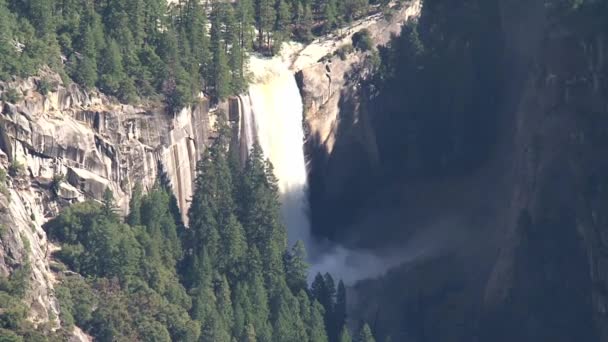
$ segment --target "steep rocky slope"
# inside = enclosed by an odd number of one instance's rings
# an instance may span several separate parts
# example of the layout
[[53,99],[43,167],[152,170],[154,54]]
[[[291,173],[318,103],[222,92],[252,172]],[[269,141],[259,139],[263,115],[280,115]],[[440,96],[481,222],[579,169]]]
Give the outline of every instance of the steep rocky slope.
[[[353,291],[353,324],[362,319],[373,322],[382,339],[389,334],[398,341],[607,341],[605,259],[606,239],[606,145],[606,28],[599,18],[607,12],[600,2],[587,2],[597,7],[560,7],[565,1],[489,1],[498,8],[497,39],[503,52],[497,61],[504,76],[500,87],[497,110],[487,113],[497,120],[496,144],[487,158],[477,167],[466,172],[389,179],[384,189],[366,189],[367,202],[359,207],[358,217],[373,217],[368,223],[344,226],[342,232],[353,231],[350,243],[380,250],[389,246],[406,246],[410,238],[434,231],[434,237],[448,237],[449,242],[442,245],[426,243],[428,253],[388,273],[384,278],[360,283]],[[352,198],[351,188],[364,187],[375,180],[356,178],[356,165],[375,165],[372,157],[361,158],[355,163],[330,163],[366,150],[345,134],[335,144],[351,145],[347,151],[329,154],[322,175],[343,174],[350,178],[336,189],[325,203],[347,201]],[[450,11],[447,2],[433,1],[435,9]],[[480,123],[478,129],[489,129]]]
[[[201,98],[195,106],[184,109],[174,115],[167,114],[161,105],[153,102],[127,106],[94,90],[85,90],[74,84],[65,85],[56,74],[45,70],[41,76],[55,85],[49,93],[41,94],[40,78],[16,79],[0,84],[0,93],[7,101],[0,101],[0,167],[10,174],[5,182],[6,194],[0,195],[0,220],[3,228],[0,237],[0,275],[7,276],[23,265],[29,264],[32,270],[26,300],[31,308],[30,317],[33,322],[59,327],[59,307],[54,294],[55,274],[51,269],[52,252],[58,248],[47,240],[42,225],[66,206],[85,199],[101,200],[106,187],[112,190],[119,210],[126,212],[132,188],[138,181],[145,189],[152,186],[161,172],[167,174],[185,221],[192,190],[196,161],[214,134],[213,128],[218,109],[210,109],[206,99]],[[297,72],[306,107],[307,125],[315,132],[319,132],[328,141],[333,139],[331,127],[336,125],[339,99],[356,87],[356,79],[347,76],[361,70],[369,54],[358,52],[349,54],[344,61],[336,57],[323,59],[351,40],[353,34],[361,28],[368,28],[378,43],[386,42],[391,33],[396,32],[405,19],[419,13],[420,3],[416,1],[398,9],[388,22],[379,13],[354,23],[350,29],[315,41],[308,45],[288,43],[281,58],[286,58],[293,73]],[[235,98],[217,106],[235,123],[237,132],[241,106]],[[86,341],[86,336],[77,327],[73,338]],[[8,101],[8,94],[14,91],[18,97]],[[331,86],[326,83],[328,77],[333,79]]]
[[29,261],[31,268],[31,281],[27,298],[31,308],[31,317],[34,322],[57,324],[58,308],[53,292],[54,277],[49,266],[53,246],[47,239],[41,225],[57,214],[62,207],[87,198],[101,200],[106,187],[113,191],[118,207],[124,212],[127,207],[132,188],[137,181],[145,188],[153,186],[161,172],[166,174],[172,185],[180,208],[185,214],[191,194],[196,162],[210,136],[210,123],[213,119],[205,100],[172,116],[165,113],[162,107],[151,105],[132,106],[120,104],[100,94],[83,90],[75,85],[63,86],[57,77],[57,89],[44,95],[38,93],[36,77],[0,84],[1,90],[15,89],[20,96],[19,101],[0,103],[2,110],[0,130],[3,167],[12,175],[4,186],[8,188],[7,196],[1,198],[3,227],[0,270],[6,277],[17,267]]
[[[360,100],[369,94],[362,94],[362,84],[377,68],[378,56],[373,52],[358,51],[342,56],[336,53],[340,48],[351,43],[353,35],[361,29],[367,29],[375,45],[385,45],[393,35],[399,34],[402,25],[409,20],[415,20],[421,13],[422,1],[416,0],[393,5],[392,14],[387,20],[377,15],[360,21],[337,37],[337,41],[320,41],[301,51],[300,56],[293,64],[302,95],[305,113],[305,127],[307,134],[305,149],[309,162],[310,199],[313,233],[326,236],[333,233],[326,227],[337,226],[340,217],[349,216],[352,222],[362,218],[352,211],[357,207],[350,201],[366,197],[369,192],[364,182],[378,167],[378,148],[374,131],[371,122],[370,112],[366,107],[366,102]],[[311,55],[320,57],[326,56],[315,63],[302,67],[308,61],[312,60]],[[329,203],[339,201],[346,212],[342,214],[337,207]]]

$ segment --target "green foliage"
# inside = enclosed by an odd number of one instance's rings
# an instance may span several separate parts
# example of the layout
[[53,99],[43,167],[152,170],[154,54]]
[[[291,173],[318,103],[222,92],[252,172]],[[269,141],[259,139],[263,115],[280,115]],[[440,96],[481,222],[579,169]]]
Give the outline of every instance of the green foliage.
[[0,97],[0,100],[4,102],[15,103],[19,102],[20,101],[22,97],[20,93],[15,89],[13,88],[9,88],[9,89],[2,93]]
[[345,327],[343,327],[341,331],[340,336],[338,341],[341,342],[352,342],[352,340],[349,332],[347,328]]
[[345,286],[341,279],[338,284],[336,298],[336,302],[334,308],[332,323],[332,327],[329,327],[331,335],[336,339],[340,338],[341,339],[346,329],[347,307],[346,291]]
[[7,174],[5,170],[4,169],[0,169],[0,193],[1,193],[8,198],[10,198],[10,193],[7,187]]
[[366,322],[361,328],[355,340],[355,342],[375,342],[375,339],[369,326]]
[[[373,125],[377,131],[382,131],[379,146],[387,175],[438,176],[447,172],[460,173],[477,166],[487,158],[495,143],[496,116],[486,114],[498,111],[495,99],[499,96],[503,82],[503,45],[500,21],[501,10],[495,2],[467,1],[465,11],[462,5],[433,2],[425,3],[423,16],[417,21],[410,21],[402,27],[400,35],[393,37],[387,46],[378,48],[380,60],[378,71],[365,89],[372,99],[369,108],[373,108]],[[439,97],[447,101],[436,101]]]
[[344,61],[345,59],[346,61],[347,56],[354,51],[353,45],[351,44],[345,44],[336,50],[335,55],[339,56],[340,59]]
[[[306,254],[303,243],[298,241],[288,252],[285,227],[281,221],[277,181],[272,172],[272,165],[263,157],[260,146],[255,145],[243,169],[231,159],[230,129],[225,121],[219,120],[217,129],[219,134],[213,145],[205,152],[197,167],[195,190],[189,213],[190,228],[182,231],[174,213],[166,179],[161,175],[158,183],[144,195],[140,184],[135,186],[129,205],[130,211],[125,224],[115,212],[112,192],[106,189],[101,203],[89,201],[72,205],[44,226],[49,237],[62,246],[55,256],[71,269],[87,278],[64,271],[60,284],[56,288],[65,330],[76,324],[99,341],[149,340],[154,341],[263,341],[267,342],[298,341],[328,342],[329,329],[337,324],[329,312],[336,312],[335,287],[331,276],[321,277],[325,292],[327,309],[308,294]],[[317,289],[310,292],[322,297]]]
[[362,29],[354,34],[353,33],[352,40],[352,44],[354,48],[363,51],[368,51],[374,49],[374,44],[370,34],[369,30],[365,29]]
[[129,203],[129,213],[127,217],[127,223],[133,227],[141,225],[142,219],[141,215],[141,211],[142,199],[143,191],[141,183],[137,182],[134,187],[132,193]]
[[275,3],[271,0],[258,0],[255,2],[256,16],[255,15],[256,23],[256,27],[258,31],[258,41],[259,47],[267,50],[271,47],[272,41],[272,32],[274,28],[276,17]]
[[326,333],[326,327],[324,323],[324,315],[326,315],[326,311],[323,307],[319,302],[315,300],[312,304],[311,312],[309,337],[311,342],[328,342],[328,337]]
[[62,281],[61,285],[57,287],[56,294],[60,304],[61,314],[60,318],[63,322],[70,321],[81,327],[86,327],[87,322],[91,321],[94,308],[99,305],[99,300],[98,296],[87,282],[83,278],[76,276],[67,276]]
[[120,218],[115,213],[111,191],[106,191],[103,203],[87,202],[76,204],[68,208],[45,226],[50,237],[61,242],[61,249],[56,256],[73,270],[88,276],[87,280],[77,277],[66,277],[58,291],[64,317],[69,322],[72,318],[75,323],[100,340],[130,340],[139,335],[146,340],[197,340],[200,332],[199,327],[188,314],[192,301],[178,280],[176,264],[182,258],[181,243],[177,236],[177,225],[170,210],[170,195],[159,185],[143,196],[136,188],[134,199],[130,204],[132,211],[142,213],[137,216],[131,215],[128,221],[136,221],[142,224],[131,226],[120,222]]
[[16,160],[13,160],[10,164],[8,168],[8,172],[10,176],[15,177],[22,175],[25,173],[25,169],[24,165],[20,162]]
[[323,11],[323,15],[325,19],[325,22],[323,26],[323,29],[326,33],[331,32],[332,29],[337,26],[337,12],[336,14],[337,9],[336,0],[328,0],[324,5]]
[[108,94],[117,95],[126,76],[124,72],[123,65],[122,56],[119,50],[119,48],[115,40],[111,39],[106,42],[105,47],[101,52],[101,61],[99,67],[99,72],[101,76],[99,82],[99,88]]
[[210,37],[212,54],[211,85],[217,98],[222,99],[226,98],[230,93],[230,72],[228,62],[227,52],[225,48],[225,37],[222,33],[222,27],[227,13],[226,6],[218,5],[214,5],[211,14],[211,28]]
[[29,291],[29,280],[31,276],[31,270],[27,255],[23,264],[12,270],[9,278],[0,277],[0,341],[60,341],[60,336],[56,333],[49,331],[47,327],[43,325],[36,326],[28,319],[30,312],[30,308],[24,301],[26,293]]
[[0,325],[3,329],[20,330],[26,327],[26,321],[28,310],[26,306],[21,302],[19,298],[14,297],[5,292],[0,292],[0,307],[2,307],[3,311],[0,315]]
[[323,309],[322,316],[325,328],[330,341],[339,341],[345,328],[347,315],[346,311],[347,307],[345,284],[340,280],[336,286],[333,278],[328,272],[324,275],[318,273],[315,278],[311,286],[310,292],[313,298],[320,304]]
[[50,92],[55,92],[57,89],[57,84],[50,80],[46,78],[42,78],[38,83],[37,88],[41,95],[46,95]]
[[359,17],[365,13],[368,9],[368,0],[344,0],[342,5],[342,9],[344,14],[344,21],[350,22],[354,19]]
[[[353,19],[367,14],[367,0],[320,0],[316,1],[272,0],[239,0],[234,3],[224,2],[203,3],[193,0],[186,0],[171,4],[157,0],[107,1],[102,4],[72,1],[37,0],[29,2],[1,0],[0,8],[0,80],[7,80],[11,75],[24,76],[36,75],[42,65],[48,65],[63,77],[65,85],[72,80],[87,88],[95,87],[125,102],[135,101],[139,98],[162,95],[169,111],[174,113],[193,102],[196,95],[203,91],[212,96],[221,99],[244,91],[247,84],[247,54],[253,47],[268,54],[278,53],[281,43],[293,37],[302,41],[312,41],[312,27],[323,27],[316,33],[325,33]],[[44,95],[51,89],[46,83],[41,83],[39,90]],[[256,40],[254,27],[259,31]]]
[[307,286],[306,278],[308,273],[308,265],[306,262],[306,250],[303,242],[299,240],[295,244],[290,251],[286,252],[285,257],[285,274],[287,285],[289,286],[293,293],[297,293],[301,290],[305,289]]
[[53,174],[53,178],[51,182],[50,186],[51,192],[52,190],[54,194],[56,197],[59,193],[60,188],[61,184],[65,179],[65,175],[61,173],[59,173],[54,175]]
[[276,14],[275,31],[284,33],[289,32],[289,26],[291,23],[291,16],[290,10],[288,4],[286,0],[278,0],[276,3]]
[[2,329],[0,329],[0,341],[7,342],[22,342],[24,338],[18,335],[14,332],[10,330]]

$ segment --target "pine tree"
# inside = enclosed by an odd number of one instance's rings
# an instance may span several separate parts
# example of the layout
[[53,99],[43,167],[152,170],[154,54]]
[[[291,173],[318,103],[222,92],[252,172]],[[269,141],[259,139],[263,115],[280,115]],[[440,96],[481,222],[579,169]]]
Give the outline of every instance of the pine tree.
[[116,207],[114,197],[112,190],[108,187],[106,187],[103,194],[102,203],[103,207],[103,211],[106,216],[107,217],[111,218],[115,218],[115,213],[114,211]]
[[300,290],[297,296],[298,303],[299,307],[299,315],[301,319],[305,325],[306,333],[306,341],[308,341],[310,336],[315,333],[312,330],[312,320],[311,303],[309,299],[308,295],[304,290]]
[[234,94],[239,94],[243,92],[246,88],[247,83],[246,78],[246,70],[245,65],[244,58],[246,58],[243,49],[238,41],[233,41],[230,56],[230,60],[229,65],[232,72],[230,77],[231,81],[230,88],[230,92]]
[[306,3],[301,9],[302,14],[299,18],[298,23],[298,33],[299,39],[305,42],[308,42],[312,40],[312,34],[311,32],[313,24],[314,24],[312,10],[310,4]]
[[229,331],[222,320],[220,314],[215,311],[207,320],[203,322],[200,341],[203,342],[231,342],[231,339]]
[[195,190],[191,205],[188,213],[190,225],[193,235],[192,247],[195,252],[205,249],[210,259],[216,262],[220,239],[218,231],[217,212],[217,202],[216,200],[217,186],[215,166],[209,149],[206,149],[197,164],[197,176],[195,180]]
[[247,250],[246,240],[243,228],[234,215],[231,214],[222,231],[221,240],[222,251],[218,266],[220,271],[224,272],[230,276],[230,279],[237,279],[244,272],[245,254]]
[[8,79],[10,75],[14,75],[18,73],[19,69],[19,59],[17,56],[17,51],[12,44],[13,40],[13,32],[15,25],[14,21],[15,21],[13,14],[9,10],[6,3],[6,0],[0,0],[0,80],[4,80]]
[[[244,61],[245,55],[243,43],[245,32],[243,32],[244,24],[242,23],[238,23],[232,6],[226,4],[224,11],[225,33],[225,41],[229,58],[229,67],[231,71],[230,80],[230,93],[237,94],[241,93],[245,88],[246,84],[245,75],[245,65]],[[244,8],[237,5],[237,16],[244,16],[245,21],[247,18],[247,10]]]
[[235,286],[233,303],[234,307],[234,321],[232,335],[241,339],[245,339],[248,332],[248,326],[252,320],[253,312],[251,301],[248,296],[249,295],[249,291],[247,283],[243,281],[237,281]]
[[339,330],[338,329],[339,322],[336,322],[336,290],[334,280],[328,272],[323,277],[319,272],[315,277],[315,278],[311,286],[311,294],[324,308],[324,320],[330,340],[334,341],[337,340]]
[[255,245],[249,245],[248,248],[247,265],[247,269],[248,273],[247,274],[250,279],[256,276],[260,275],[263,269],[262,260],[259,251]]
[[324,276],[324,289],[323,296],[320,300],[326,310],[325,315],[325,325],[327,329],[328,334],[331,341],[336,341],[338,334],[336,318],[336,290],[335,283],[331,274],[327,273]]
[[274,27],[276,19],[275,5],[274,0],[256,0],[256,26],[258,30],[258,37],[260,48],[264,47],[269,48],[271,45],[271,33]]
[[325,285],[327,293],[326,292],[327,297],[326,299],[329,306],[329,309],[333,311],[336,297],[336,287],[333,278],[330,273],[325,273],[324,278]]
[[329,33],[335,27],[337,23],[336,0],[327,0],[324,6],[323,11],[323,15],[325,22],[323,28],[325,33]]
[[238,35],[240,42],[241,51],[243,54],[241,60],[245,60],[244,55],[247,51],[251,50],[254,37],[254,32],[253,27],[255,23],[255,16],[253,4],[251,0],[242,0],[237,2],[236,7],[236,17],[238,28]]
[[180,48],[180,63],[185,73],[181,82],[178,79],[178,84],[184,85],[185,93],[190,92],[197,95],[201,90],[201,83],[198,75],[200,66],[192,51],[190,39],[188,39],[186,29],[180,24],[179,31],[179,35],[178,39]]
[[270,300],[273,304],[272,310],[273,324],[274,329],[273,336],[274,341],[307,341],[307,330],[305,322],[300,318],[300,304],[297,298],[283,285],[280,289],[278,294],[274,301]]
[[337,337],[341,332],[344,328],[346,323],[346,313],[347,304],[346,291],[345,286],[342,280],[340,280],[337,288],[336,303],[334,309],[334,313],[333,326],[329,332],[332,335]]
[[116,94],[119,90],[123,80],[126,76],[123,69],[122,61],[122,57],[117,44],[114,40],[110,39],[106,44],[101,54],[99,70],[100,76],[100,89],[110,94]]
[[134,45],[137,48],[142,46],[144,42],[146,36],[145,29],[145,0],[130,0],[125,5],[125,11],[128,13],[129,17],[128,23]]
[[319,302],[315,300],[312,305],[311,313],[310,334],[309,338],[311,342],[327,342],[328,338],[326,332],[324,320],[325,311],[323,307]]
[[184,23],[186,34],[189,40],[193,59],[199,67],[197,72],[198,80],[201,80],[209,75],[211,62],[210,45],[208,34],[207,21],[207,17],[205,13],[203,5],[197,0],[188,0],[186,4],[187,9],[185,15]]
[[368,324],[366,323],[365,323],[360,330],[357,336],[356,342],[375,342],[375,339]]
[[129,203],[129,213],[127,217],[127,223],[132,227],[141,225],[141,210],[142,188],[141,183],[137,182],[134,187],[132,193]]
[[341,331],[340,335],[339,342],[352,342],[352,340],[349,332],[345,325]]
[[228,63],[228,58],[226,54],[225,41],[223,40],[222,27],[222,14],[220,5],[214,4],[211,14],[211,30],[210,34],[212,57],[211,78],[210,82],[214,90],[215,96],[219,99],[225,99],[230,93],[230,75]]
[[231,299],[231,293],[229,284],[227,279],[225,276],[221,276],[216,287],[216,294],[217,306],[218,312],[223,322],[223,326],[231,332],[233,327],[234,321],[234,316],[233,307]]
[[332,0],[335,10],[335,24],[338,28],[339,27],[343,26],[345,23],[345,1],[347,0]]
[[317,20],[321,18],[322,11],[324,6],[324,3],[328,0],[308,0],[309,4],[310,5],[314,21],[315,20]]
[[262,277],[256,273],[251,280],[249,287],[250,292],[249,297],[251,301],[253,309],[252,322],[256,332],[257,340],[261,342],[270,342],[272,339],[272,328],[269,323],[270,313],[268,305],[268,296]]
[[257,339],[255,329],[253,325],[252,324],[248,324],[245,329],[245,332],[242,339],[242,342],[257,342]]
[[277,31],[285,34],[288,32],[291,21],[291,15],[289,6],[286,0],[277,0],[276,7],[276,18],[275,31]]
[[326,282],[327,279],[318,272],[315,277],[311,286],[311,293],[314,298],[319,301],[320,304],[327,310],[331,310],[333,307],[333,300],[331,294],[332,293],[328,286]]
[[202,251],[202,257],[193,264],[197,267],[193,270],[198,276],[195,282],[195,287],[193,291],[193,301],[192,316],[193,318],[202,322],[208,322],[212,316],[216,314],[216,298],[212,286],[212,268],[210,259],[206,253]]
[[39,34],[41,36],[49,35],[55,32],[55,27],[54,0],[28,0],[29,10],[29,18],[31,23],[33,23]]
[[96,60],[91,57],[87,56],[83,56],[77,63],[72,72],[72,77],[74,77],[77,82],[88,88],[94,87],[97,80],[97,67]]
[[253,44],[255,37],[254,27],[255,21],[255,13],[252,1],[250,0],[237,1],[236,13],[236,17],[238,29],[237,33],[239,42],[232,54],[232,69],[235,74],[233,77],[233,92],[237,94],[245,90],[248,82],[248,60],[247,56],[248,52],[252,50]]
[[92,14],[87,21],[82,20],[81,30],[81,34],[77,42],[77,47],[81,52],[81,56],[73,58],[71,64],[75,63],[77,64],[72,66],[72,77],[78,82],[86,87],[93,88],[97,81],[97,63],[98,49],[101,49],[101,43],[98,39],[100,28],[97,22],[98,19],[96,14]]
[[254,245],[260,252],[264,266],[267,285],[275,288],[284,275],[283,254],[286,248],[286,230],[282,222],[280,211],[280,204],[278,196],[278,188],[276,179],[271,173],[272,168],[268,162],[264,160],[260,145],[255,143],[252,151],[243,171],[244,176],[243,182],[242,195],[239,199],[241,211],[241,220],[246,233],[249,246]]
[[173,216],[169,210],[169,194],[158,183],[147,195],[143,197],[141,208],[142,222],[146,227],[149,233],[155,238],[160,239],[161,249],[162,251],[161,256],[165,265],[172,269],[182,257],[182,249],[181,242],[178,237],[176,224]]
[[306,279],[308,272],[308,265],[306,262],[306,252],[303,241],[299,240],[294,245],[290,251],[286,255],[285,259],[286,277],[286,281],[293,293],[297,293],[301,290],[306,288],[307,284]]
[[362,14],[367,10],[368,0],[344,0],[345,2],[344,6],[345,12],[345,17],[347,22],[350,22]]

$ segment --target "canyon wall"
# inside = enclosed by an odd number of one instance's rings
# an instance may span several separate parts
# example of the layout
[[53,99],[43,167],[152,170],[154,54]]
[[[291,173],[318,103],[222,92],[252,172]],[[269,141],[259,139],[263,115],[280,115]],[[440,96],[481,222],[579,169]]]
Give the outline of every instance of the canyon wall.
[[[605,6],[590,7],[559,7],[566,2],[499,0],[484,2],[497,8],[495,39],[502,47],[496,62],[502,75],[495,110],[483,114],[495,118],[496,145],[481,164],[465,173],[459,172],[391,178],[387,189],[372,189],[367,195],[372,198],[360,211],[375,218],[366,224],[350,225],[345,229],[358,237],[351,243],[378,250],[394,247],[408,255],[417,252],[418,257],[389,272],[386,276],[358,284],[351,291],[351,324],[362,320],[371,321],[381,340],[389,335],[400,341],[602,341],[608,340],[606,261],[606,171],[606,113],[607,107],[606,28],[597,18],[605,18]],[[335,190],[334,202],[349,201],[351,187],[367,186],[369,179],[357,179],[354,164],[334,163],[323,174],[345,174],[356,180]],[[352,137],[340,136],[334,146],[350,144],[356,148],[341,153],[335,148],[326,160],[361,154],[367,147],[355,144]],[[450,19],[456,11],[445,2],[434,1],[434,10]],[[430,28],[436,23],[430,16],[423,7],[422,17]],[[366,157],[359,164],[375,165],[375,158]],[[488,126],[479,124],[476,129],[489,130]],[[468,1],[472,8],[482,2]],[[412,247],[410,241],[417,241],[418,249]],[[462,87],[469,86],[464,78]]]
[[[57,215],[64,206],[87,199],[102,200],[106,189],[112,190],[119,211],[126,214],[132,189],[136,183],[141,183],[145,190],[151,188],[162,172],[170,182],[185,222],[193,187],[196,161],[214,136],[213,128],[217,113],[226,112],[237,133],[242,132],[242,101],[231,99],[210,110],[207,98],[200,98],[197,103],[174,114],[168,114],[160,103],[152,102],[127,106],[94,90],[86,90],[74,84],[64,84],[57,74],[42,70],[40,78],[16,79],[0,83],[0,95],[15,91],[19,98],[0,102],[0,167],[7,175],[0,192],[0,275],[7,276],[26,264],[32,267],[26,301],[31,308],[30,319],[37,324],[49,324],[53,327],[59,327],[59,307],[52,288],[56,282],[52,254],[59,247],[48,241],[42,225]],[[372,53],[359,51],[349,53],[344,60],[333,54],[342,46],[350,43],[353,34],[363,28],[368,28],[377,44],[385,43],[406,19],[418,15],[421,2],[414,1],[396,7],[388,20],[378,13],[353,23],[351,27],[318,39],[309,44],[287,43],[278,59],[296,77],[304,106],[304,123],[309,139],[322,139],[325,152],[333,150],[338,121],[341,103],[346,101],[354,105],[357,83],[370,71],[368,62]],[[41,77],[58,86],[43,95],[39,89]],[[81,341],[88,338],[76,327],[74,338]],[[354,114],[349,120],[359,123],[360,117]],[[374,155],[372,146],[367,153]],[[374,139],[363,138],[364,143]],[[250,146],[245,140],[241,145]]]
[[34,322],[58,324],[58,308],[53,292],[54,275],[49,266],[52,261],[52,253],[56,248],[46,237],[41,225],[55,216],[66,205],[86,199],[102,200],[106,188],[112,190],[118,210],[123,214],[127,212],[130,195],[134,185],[139,182],[145,190],[153,186],[162,172],[169,179],[185,221],[193,186],[194,175],[197,160],[212,135],[210,127],[214,114],[210,113],[207,101],[201,98],[196,105],[184,109],[174,115],[167,114],[159,104],[124,105],[94,91],[87,91],[73,84],[64,86],[55,74],[45,75],[59,84],[55,90],[43,95],[37,91],[38,78],[1,83],[1,90],[15,89],[21,98],[13,103],[1,102],[0,130],[1,168],[9,175],[3,185],[8,190],[0,198],[3,231],[0,252],[0,272],[4,277],[27,262],[32,270],[27,300],[31,308],[31,318]]

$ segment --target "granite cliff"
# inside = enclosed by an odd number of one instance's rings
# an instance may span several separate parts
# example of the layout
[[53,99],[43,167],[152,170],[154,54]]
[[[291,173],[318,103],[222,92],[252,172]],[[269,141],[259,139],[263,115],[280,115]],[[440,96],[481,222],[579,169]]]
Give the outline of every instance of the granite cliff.
[[[185,221],[193,186],[196,162],[204,149],[214,137],[213,129],[216,116],[225,113],[234,126],[235,136],[239,137],[243,107],[235,97],[210,109],[208,98],[200,97],[194,105],[169,115],[160,103],[150,101],[128,106],[95,90],[86,90],[74,84],[65,84],[57,74],[44,70],[39,77],[16,78],[0,84],[0,94],[5,101],[0,101],[0,167],[7,175],[3,181],[0,199],[1,242],[0,247],[0,275],[8,276],[25,265],[32,268],[25,300],[30,308],[30,320],[36,324],[49,324],[53,328],[59,327],[59,306],[54,294],[55,272],[64,272],[55,268],[52,254],[58,247],[48,240],[42,225],[57,215],[66,206],[87,199],[102,200],[105,189],[112,189],[118,209],[126,214],[132,189],[137,182],[145,189],[151,188],[162,172],[170,182]],[[332,127],[338,119],[338,102],[357,86],[357,78],[346,77],[367,68],[370,52],[350,52],[343,60],[332,54],[342,46],[350,43],[352,35],[362,28],[368,28],[377,44],[385,43],[407,18],[414,16],[420,11],[420,2],[397,7],[389,20],[377,14],[356,22],[350,28],[316,40],[308,45],[288,43],[279,59],[287,62],[290,71],[296,74],[305,105],[306,125],[315,135],[322,134],[327,142],[333,139]],[[74,340],[88,340],[87,336],[75,327]],[[40,85],[42,78],[53,85],[51,90],[42,90]]]
[[27,299],[31,308],[31,317],[34,322],[57,324],[58,308],[53,292],[54,275],[50,267],[52,260],[51,252],[57,247],[47,240],[42,224],[57,215],[64,206],[86,199],[101,200],[106,187],[113,191],[118,208],[124,213],[127,209],[131,192],[135,183],[140,182],[145,190],[156,182],[160,173],[165,173],[171,184],[182,212],[187,211],[197,159],[212,134],[210,128],[215,114],[209,112],[207,101],[202,98],[196,106],[185,108],[173,116],[167,114],[161,106],[150,104],[137,106],[123,105],[95,91],[86,91],[73,84],[65,86],[56,78],[56,89],[44,95],[37,91],[37,77],[1,84],[1,89],[16,89],[20,96],[19,101],[2,103],[0,155],[3,169],[9,175],[3,185],[7,190],[2,199],[2,213],[3,227],[0,271],[5,277],[18,266],[30,262],[32,273]]

